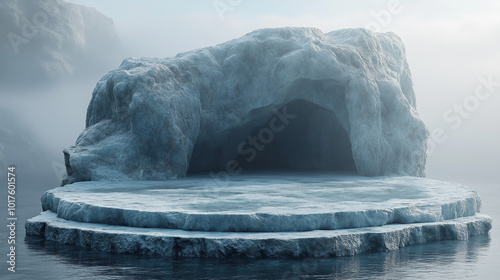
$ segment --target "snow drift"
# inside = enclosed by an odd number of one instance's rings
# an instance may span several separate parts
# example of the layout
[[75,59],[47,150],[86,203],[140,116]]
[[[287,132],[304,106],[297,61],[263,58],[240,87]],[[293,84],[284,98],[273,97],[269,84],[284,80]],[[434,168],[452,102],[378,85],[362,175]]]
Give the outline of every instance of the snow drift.
[[356,172],[363,175],[400,175],[425,176],[427,129],[417,113],[411,76],[402,41],[394,33],[376,33],[363,29],[344,29],[325,34],[315,28],[279,28],[258,30],[226,43],[181,54],[171,58],[130,58],[125,60],[119,68],[108,73],[97,84],[87,111],[86,127],[73,146],[64,150],[69,182],[92,180],[166,179],[185,176],[187,172],[225,171],[234,173],[246,168],[281,169],[324,169]]

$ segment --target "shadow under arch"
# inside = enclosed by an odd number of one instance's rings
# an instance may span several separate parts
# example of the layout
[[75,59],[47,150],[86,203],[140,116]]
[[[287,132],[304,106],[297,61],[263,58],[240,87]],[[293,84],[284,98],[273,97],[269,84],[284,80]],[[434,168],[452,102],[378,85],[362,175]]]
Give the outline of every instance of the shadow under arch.
[[314,170],[331,171],[347,173],[357,173],[355,162],[352,155],[351,145],[347,131],[343,128],[336,115],[333,111],[301,98],[295,98],[279,106],[268,106],[252,110],[246,117],[247,121],[242,125],[225,131],[216,136],[195,145],[191,159],[188,173],[194,173],[224,170],[235,167],[244,170]]

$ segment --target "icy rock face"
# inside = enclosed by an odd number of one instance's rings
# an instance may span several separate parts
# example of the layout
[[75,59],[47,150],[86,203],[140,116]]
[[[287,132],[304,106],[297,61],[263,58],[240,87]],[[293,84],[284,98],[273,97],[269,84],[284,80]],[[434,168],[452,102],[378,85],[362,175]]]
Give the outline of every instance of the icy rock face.
[[[76,145],[65,149],[66,163],[70,182],[89,180],[167,179],[185,176],[187,172],[221,170],[236,166],[256,167],[261,161],[269,164],[268,168],[311,168],[353,170],[363,175],[400,175],[423,176],[425,172],[427,130],[417,113],[412,81],[402,41],[394,33],[376,33],[363,29],[344,29],[325,34],[315,28],[280,28],[258,30],[223,44],[180,54],[171,58],[129,58],[117,69],[108,73],[97,84],[87,111],[86,128],[77,140]],[[252,134],[260,141],[257,147],[245,142]]]
[[95,9],[58,0],[5,0],[0,3],[0,62],[0,79],[3,84],[10,83],[16,86],[29,80],[31,84],[35,82],[40,83],[67,77],[75,73],[81,74],[87,71],[95,71],[96,64],[100,65],[109,60],[111,49],[116,53],[119,43],[118,36],[115,30],[113,20],[105,16]]

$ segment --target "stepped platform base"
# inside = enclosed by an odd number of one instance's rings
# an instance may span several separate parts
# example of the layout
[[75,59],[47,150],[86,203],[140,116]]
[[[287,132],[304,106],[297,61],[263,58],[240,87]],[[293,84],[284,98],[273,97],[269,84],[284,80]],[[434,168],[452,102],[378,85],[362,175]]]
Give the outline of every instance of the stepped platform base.
[[485,234],[491,229],[492,219],[486,215],[478,214],[474,216],[459,218],[442,222],[410,224],[395,224],[375,227],[335,230],[319,230],[303,232],[267,232],[263,233],[249,232],[206,232],[177,230],[173,229],[143,228],[76,222],[57,218],[56,214],[50,211],[46,211],[31,219],[26,224],[27,235],[34,235],[43,237],[48,240],[85,247],[101,251],[117,253],[152,254],[171,256],[216,258],[235,257],[261,258],[266,257],[330,257],[349,256],[364,252],[370,252],[394,250],[410,245],[445,240],[466,240],[471,236]]
[[486,234],[491,228],[492,219],[479,213],[481,202],[476,192],[463,185],[415,177],[369,177],[326,174],[298,174],[266,174],[235,176],[228,181],[217,181],[209,177],[199,176],[167,181],[93,182],[80,182],[47,191],[42,198],[43,212],[26,223],[27,235],[41,236],[49,240],[86,247],[106,252],[153,254],[173,256],[221,258],[237,256],[253,258],[266,257],[317,257],[348,256],[363,252],[392,250],[409,245],[442,240],[465,240],[474,235]]

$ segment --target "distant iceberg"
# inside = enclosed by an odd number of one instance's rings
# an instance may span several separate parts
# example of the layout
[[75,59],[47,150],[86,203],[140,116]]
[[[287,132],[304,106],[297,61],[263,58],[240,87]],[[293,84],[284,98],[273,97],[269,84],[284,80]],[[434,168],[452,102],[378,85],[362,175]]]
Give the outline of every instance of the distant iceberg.
[[113,63],[121,49],[121,44],[114,26],[113,20],[93,8],[75,4],[60,0],[2,0],[0,4],[0,71],[0,79],[3,85],[16,86],[37,85],[70,77],[74,74],[78,74],[80,78],[97,70],[106,71],[102,67]]
[[265,163],[271,169],[322,169],[355,172],[364,175],[400,175],[425,176],[427,129],[418,115],[411,76],[401,39],[392,33],[376,33],[363,29],[344,29],[325,34],[315,28],[278,28],[258,30],[226,43],[181,54],[171,58],[130,58],[125,60],[119,68],[108,73],[97,84],[87,111],[86,128],[77,140],[76,145],[65,149],[68,183],[89,180],[159,180],[182,177],[189,172],[203,172],[243,167],[250,169]]

